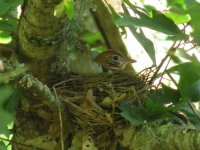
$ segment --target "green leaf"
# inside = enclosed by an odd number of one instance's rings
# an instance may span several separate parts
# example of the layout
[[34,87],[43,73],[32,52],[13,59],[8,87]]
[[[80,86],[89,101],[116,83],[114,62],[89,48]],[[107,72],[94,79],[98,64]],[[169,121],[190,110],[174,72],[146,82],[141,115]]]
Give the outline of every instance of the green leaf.
[[185,0],[185,4],[189,7],[193,6],[197,4],[198,4],[197,0]]
[[15,32],[17,28],[17,25],[14,23],[7,20],[0,20],[0,30],[3,31]]
[[85,35],[81,36],[81,39],[89,44],[95,43],[95,42],[103,40],[100,32],[96,32],[95,33],[91,33],[83,34]]
[[141,12],[141,10],[137,10],[135,6],[128,1],[126,0],[124,2],[129,5],[132,10],[141,17],[139,18],[130,16],[129,14],[125,13],[124,12],[123,18],[120,18],[115,21],[116,24],[120,26],[125,26],[129,25],[145,27],[161,32],[165,33],[166,34],[179,36],[183,36],[183,34],[175,23],[170,19],[160,12],[154,9],[151,10],[151,17],[144,12]]
[[166,16],[172,20],[177,24],[181,24],[186,23],[190,21],[190,16],[187,14],[182,15],[175,13],[171,12],[167,12],[163,14],[167,15]]
[[155,49],[154,48],[153,42],[145,36],[142,30],[143,29],[139,29],[140,32],[139,33],[137,32],[135,27],[131,26],[128,26],[130,30],[134,36],[143,47],[153,62],[154,65],[156,65]]
[[162,84],[162,88],[164,93],[164,97],[165,101],[166,101],[174,103],[180,100],[181,96],[178,90],[177,90],[165,85],[166,84]]
[[59,17],[60,17],[65,9],[66,13],[66,14],[69,20],[70,19],[71,20],[74,16],[74,0],[62,0],[62,2],[55,7],[54,12],[54,16]]
[[9,99],[13,93],[14,92],[12,86],[10,85],[1,85],[0,88],[0,94],[1,92],[0,97],[0,109],[4,108],[3,107],[3,105],[7,99]]
[[174,104],[174,105],[167,107],[167,110],[176,112],[177,111],[181,110],[182,109],[187,106],[190,101],[190,99],[188,98],[184,98],[182,99]]
[[[173,22],[174,21],[170,19],[160,12],[154,9],[152,9],[152,16],[153,14],[152,19],[153,23],[152,26],[157,27],[159,28],[160,32],[166,33],[172,35],[178,35],[182,34],[180,30],[177,25]],[[155,24],[159,24],[158,26]]]
[[0,31],[0,43],[9,43],[10,42],[12,37],[11,38],[10,32],[4,31]]
[[194,33],[195,35],[199,37],[200,33],[200,21],[199,16],[200,8],[200,4],[194,4],[196,5],[192,5],[189,10],[189,13],[191,17],[191,20],[192,26],[195,32]]
[[15,8],[23,1],[21,0],[1,0],[0,3],[0,16],[2,16],[6,14],[6,13],[14,8]]
[[182,96],[184,96],[187,88],[193,84],[200,79],[200,65],[193,63],[184,63],[186,64],[182,64],[179,68],[180,79],[178,85],[178,89],[179,89]]
[[[184,63],[173,67],[168,70],[168,72],[179,72],[177,73],[181,76],[180,77],[178,85],[178,90],[179,90],[182,97],[185,98],[183,97],[188,97],[188,94],[186,94],[188,90],[188,88],[191,88],[198,87],[198,83],[197,81],[200,79],[200,63],[196,62],[186,62],[188,63]],[[194,83],[197,82],[197,84],[197,85]]]
[[21,98],[22,94],[22,89],[18,87],[14,90],[14,91],[11,98],[4,103],[3,105],[3,109],[8,112],[11,113],[12,113],[16,110],[15,109],[19,102]]
[[0,150],[7,150],[7,148],[3,141],[0,141]]
[[67,17],[71,20],[74,16],[74,0],[65,0],[65,5]]
[[120,102],[119,104],[119,108],[123,111],[120,114],[126,119],[133,125],[135,126],[142,125],[148,118],[147,119],[148,115],[148,114],[146,110],[142,107],[137,107],[133,105],[129,105],[128,103],[124,102]]
[[1,117],[0,126],[0,134],[4,134],[9,135],[10,133],[9,129],[7,127],[8,124],[12,122],[13,122],[13,114],[11,114],[7,112],[0,109],[0,119]]
[[120,18],[121,18],[121,17],[110,4],[107,4],[112,14],[112,18],[114,22],[116,20]]
[[145,107],[152,112],[156,113],[156,114],[165,112],[166,110],[162,101],[157,101],[159,100],[152,99],[148,97],[145,101]]
[[192,61],[190,62],[198,63],[199,63],[199,62],[195,55],[192,55],[192,56],[187,53],[184,49],[177,48],[176,51],[178,52],[178,56],[180,56],[186,59]]
[[[115,22],[117,19],[121,18],[121,17],[115,10],[111,5],[106,2],[108,6],[110,11],[111,11],[112,16],[112,20]],[[127,33],[127,32],[125,28],[126,27],[120,27],[121,29],[121,34],[124,35],[122,34],[126,35]]]
[[170,87],[163,84],[162,83],[162,88],[154,90],[151,90],[147,96],[151,99],[155,101],[158,101],[160,104],[161,105],[172,103],[176,102],[180,100],[180,94],[178,90],[173,89]]
[[[139,28],[139,32],[137,32],[137,29],[133,26],[129,25],[131,26],[128,26],[130,30],[134,36],[143,47],[153,62],[154,65],[156,65],[155,51],[154,46],[152,41],[145,36],[141,28]],[[128,10],[124,4],[123,2],[122,5],[124,12],[130,15]]]
[[56,6],[54,10],[54,16],[56,17],[60,17],[62,14],[65,8],[65,0],[62,1],[62,2],[57,5]]
[[167,5],[170,7],[170,11],[175,12],[179,14],[185,14],[185,11],[187,8],[186,0],[167,0]]
[[190,86],[185,89],[185,91],[184,96],[189,98],[193,101],[199,101],[200,99],[200,79],[194,83]]
[[187,117],[190,122],[194,125],[200,126],[200,120],[198,116],[196,114],[191,108],[188,104],[187,106],[181,109],[181,113],[182,112],[185,114],[187,114]]
[[12,86],[10,85],[4,85],[0,86],[0,94],[1,92],[0,99],[0,119],[1,117],[0,126],[0,133],[8,134],[9,132],[9,130],[7,128],[7,124],[11,122],[12,120],[13,122],[13,118],[12,114],[4,110],[5,108],[4,109],[4,104],[5,104],[8,99],[9,101],[9,99],[12,95],[14,91],[13,90]]

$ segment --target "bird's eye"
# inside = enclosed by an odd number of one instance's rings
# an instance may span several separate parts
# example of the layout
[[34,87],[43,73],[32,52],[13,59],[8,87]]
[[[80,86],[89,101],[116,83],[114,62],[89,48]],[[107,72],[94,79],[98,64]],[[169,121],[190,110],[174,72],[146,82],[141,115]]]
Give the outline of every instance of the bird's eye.
[[118,61],[119,59],[120,58],[116,55],[113,55],[112,58],[114,61]]

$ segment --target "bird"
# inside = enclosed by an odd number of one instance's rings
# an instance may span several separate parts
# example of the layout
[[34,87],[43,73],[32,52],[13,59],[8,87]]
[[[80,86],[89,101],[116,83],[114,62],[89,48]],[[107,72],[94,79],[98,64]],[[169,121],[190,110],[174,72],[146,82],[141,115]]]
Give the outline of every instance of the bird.
[[126,65],[137,62],[135,61],[137,60],[131,59],[129,58],[121,53],[121,52],[113,50],[108,50],[104,51],[97,55],[95,59],[93,61],[92,59],[89,50],[79,50],[81,51],[77,51],[70,56],[70,71],[74,73],[76,73],[80,75],[96,75],[102,73],[106,70],[109,72],[114,73],[118,72],[123,71],[126,66]]

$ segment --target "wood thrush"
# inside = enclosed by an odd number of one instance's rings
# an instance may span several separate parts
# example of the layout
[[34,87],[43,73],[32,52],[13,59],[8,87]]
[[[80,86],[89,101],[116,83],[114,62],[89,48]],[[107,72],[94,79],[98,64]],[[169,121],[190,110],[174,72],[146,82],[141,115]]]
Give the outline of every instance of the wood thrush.
[[93,75],[97,74],[102,73],[105,69],[109,71],[114,72],[122,71],[125,67],[128,64],[136,62],[135,60],[129,58],[117,51],[112,50],[108,50],[101,53],[96,57],[94,61],[92,61],[89,50],[81,50],[83,51],[78,51],[71,57],[70,66],[72,72],[77,73],[80,75]]

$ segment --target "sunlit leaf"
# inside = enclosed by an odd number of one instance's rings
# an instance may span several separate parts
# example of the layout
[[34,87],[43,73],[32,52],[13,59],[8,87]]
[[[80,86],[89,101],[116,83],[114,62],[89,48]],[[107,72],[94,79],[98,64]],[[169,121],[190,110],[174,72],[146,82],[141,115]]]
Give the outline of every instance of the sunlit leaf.
[[187,14],[182,15],[171,12],[166,12],[165,15],[169,18],[173,20],[176,24],[179,24],[186,23],[190,21],[190,16]]
[[187,8],[186,0],[167,0],[167,4],[170,8],[170,12],[171,11],[175,12],[179,14],[183,14],[183,13]]
[[5,43],[5,44],[10,42],[11,41],[11,37],[10,32],[4,31],[1,32],[0,30],[0,43]]
[[74,0],[65,0],[65,4],[66,12],[68,18],[71,19],[74,17]]
[[54,12],[54,16],[59,17],[61,16],[65,8],[65,0],[62,1],[62,2],[55,7]]
[[63,11],[66,11],[66,14],[68,18],[69,19],[71,20],[74,16],[74,0],[62,0],[62,2],[55,7],[54,12],[54,16],[59,17],[62,15]]
[[101,41],[102,39],[101,33],[100,32],[96,32],[94,33],[90,33],[84,34],[81,38],[81,39],[89,44],[95,43],[97,41]]

